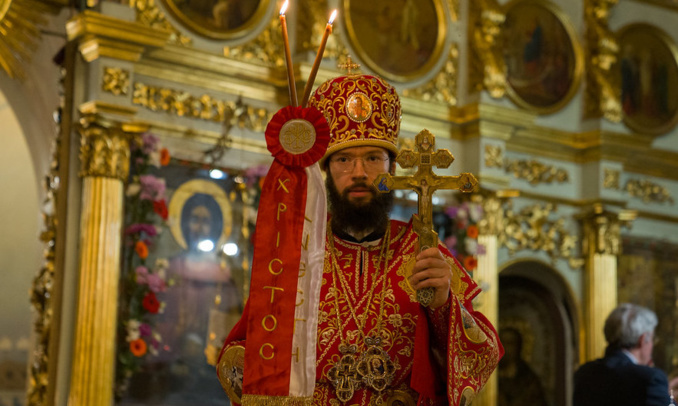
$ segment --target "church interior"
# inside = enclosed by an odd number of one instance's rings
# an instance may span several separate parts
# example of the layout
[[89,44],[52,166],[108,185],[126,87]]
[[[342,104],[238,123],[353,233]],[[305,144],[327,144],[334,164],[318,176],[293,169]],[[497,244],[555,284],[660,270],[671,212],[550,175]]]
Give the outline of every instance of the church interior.
[[[455,158],[450,168],[434,170],[441,175],[474,174],[479,185],[471,194],[440,190],[432,197],[434,230],[483,290],[473,304],[498,328],[508,355],[473,404],[572,406],[573,374],[582,363],[601,357],[606,345],[602,330],[606,315],[618,304],[628,302],[648,307],[658,315],[653,363],[670,377],[678,376],[678,85],[678,0],[291,0],[283,15],[281,0],[0,0],[0,160],[0,225],[0,262],[3,278],[0,289],[0,406],[185,405],[228,405],[214,374],[214,360],[224,337],[238,319],[248,292],[254,228],[262,181],[272,160],[264,139],[266,125],[275,112],[290,103],[290,88],[302,97],[325,80],[352,71],[380,76],[396,88],[403,104],[399,147],[412,149],[414,137],[425,129],[435,136],[436,148],[449,150]],[[393,216],[407,219],[417,208],[416,193],[397,190]],[[193,290],[182,290],[166,275],[192,267],[196,275]],[[411,175],[412,169],[398,168],[398,174]]]

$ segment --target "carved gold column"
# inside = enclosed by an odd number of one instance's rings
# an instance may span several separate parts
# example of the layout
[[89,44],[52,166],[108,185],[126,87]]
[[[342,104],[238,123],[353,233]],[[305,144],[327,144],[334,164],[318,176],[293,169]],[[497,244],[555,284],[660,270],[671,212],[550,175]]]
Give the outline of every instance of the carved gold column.
[[618,0],[585,0],[586,35],[586,68],[585,117],[590,118],[604,117],[612,122],[619,122],[622,117],[622,112],[620,100],[620,87],[618,81],[612,73],[612,69],[619,58],[619,45],[614,32],[609,28],[608,21],[611,8],[617,4]]
[[583,247],[585,255],[585,278],[584,329],[582,333],[582,351],[581,358],[583,362],[602,357],[606,346],[603,330],[605,320],[609,314],[617,306],[617,262],[618,256],[621,252],[620,233],[621,226],[635,217],[635,213],[631,212],[614,213],[605,210],[601,204],[596,204],[591,212],[586,215],[583,220],[583,228],[584,234]]
[[[497,254],[499,246],[498,237],[503,221],[503,214],[502,199],[498,196],[502,193],[484,192],[483,194],[474,196],[474,203],[483,205],[483,218],[479,223],[479,232],[478,243],[486,248],[482,255],[478,255],[478,266],[473,272],[473,278],[483,290],[476,304],[474,301],[474,309],[483,313],[498,330],[498,259]],[[497,376],[494,372],[489,380],[473,402],[474,405],[487,406],[492,406],[496,404],[497,394]]]
[[129,174],[130,138],[135,133],[135,129],[104,119],[96,114],[85,114],[81,121],[81,143],[80,156],[82,168],[80,174],[83,178],[80,235],[79,282],[72,370],[68,405],[75,406],[110,405],[113,398],[113,390],[118,288],[121,246],[121,229],[123,221],[123,183]]
[[506,68],[501,47],[501,27],[505,20],[505,16],[496,0],[478,0],[469,2],[470,11],[469,15],[468,32],[471,54],[471,68],[469,74],[470,91],[477,91],[487,90],[493,98],[500,98],[504,96],[506,89]]

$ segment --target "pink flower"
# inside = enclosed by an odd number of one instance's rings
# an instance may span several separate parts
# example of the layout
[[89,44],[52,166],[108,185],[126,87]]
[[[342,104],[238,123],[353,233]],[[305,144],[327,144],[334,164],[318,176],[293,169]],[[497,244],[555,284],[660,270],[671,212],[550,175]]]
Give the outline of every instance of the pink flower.
[[260,178],[265,177],[269,171],[270,165],[264,164],[248,168],[244,171],[243,175],[247,181],[247,185],[251,186]]
[[136,223],[127,227],[124,234],[130,234],[145,233],[148,237],[152,237],[157,234],[157,230],[155,226],[150,224],[140,223]]
[[164,198],[165,188],[165,179],[160,179],[152,175],[140,175],[141,190],[140,199],[144,200],[148,200],[155,201],[160,200]]
[[457,237],[453,235],[448,237],[444,241],[446,246],[450,252],[454,254],[456,252],[457,238]]
[[450,206],[444,209],[445,213],[452,219],[455,219],[457,216],[458,207],[456,206]]
[[135,270],[137,284],[147,284],[149,273],[148,269],[144,266],[138,266]]
[[144,133],[142,136],[142,150],[144,154],[149,154],[156,150],[159,139],[158,137],[150,133]]
[[150,290],[154,292],[164,292],[166,288],[166,284],[165,282],[162,278],[155,274],[148,274],[146,278],[146,282],[148,285]]

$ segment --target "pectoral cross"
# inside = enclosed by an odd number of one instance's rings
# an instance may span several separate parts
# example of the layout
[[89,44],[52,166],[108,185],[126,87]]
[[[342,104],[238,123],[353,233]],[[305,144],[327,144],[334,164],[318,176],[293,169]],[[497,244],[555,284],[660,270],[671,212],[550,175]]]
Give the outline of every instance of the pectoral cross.
[[[432,167],[447,168],[455,159],[447,149],[435,150],[435,136],[425,129],[416,135],[415,140],[417,151],[402,149],[396,158],[396,162],[403,168],[417,167],[417,172],[412,176],[392,176],[387,173],[379,175],[374,182],[379,192],[386,193],[396,190],[414,190],[418,195],[418,213],[413,218],[414,231],[418,236],[421,251],[438,245],[438,234],[433,230],[432,209],[433,204],[432,200],[433,194],[436,190],[459,190],[466,193],[472,192],[478,184],[477,179],[471,173],[463,173],[457,176],[439,176],[432,172]],[[417,301],[424,306],[429,306],[434,297],[434,288],[429,288],[417,290]]]

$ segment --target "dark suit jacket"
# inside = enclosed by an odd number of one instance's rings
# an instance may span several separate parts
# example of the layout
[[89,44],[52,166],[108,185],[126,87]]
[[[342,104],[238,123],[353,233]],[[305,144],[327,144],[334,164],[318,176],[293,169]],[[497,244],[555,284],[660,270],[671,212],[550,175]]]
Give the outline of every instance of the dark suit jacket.
[[575,374],[573,406],[668,406],[670,401],[667,378],[664,372],[657,368],[634,364],[622,350],[608,352],[604,358],[589,362],[580,367]]

